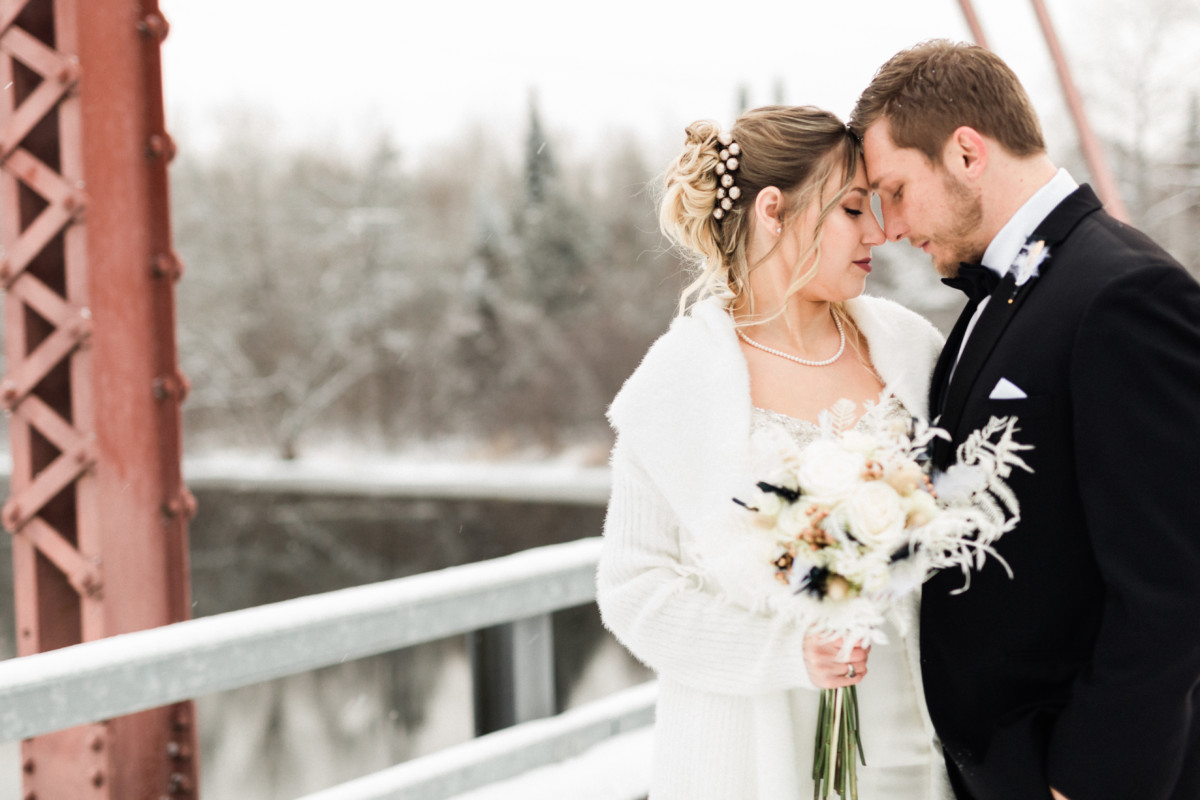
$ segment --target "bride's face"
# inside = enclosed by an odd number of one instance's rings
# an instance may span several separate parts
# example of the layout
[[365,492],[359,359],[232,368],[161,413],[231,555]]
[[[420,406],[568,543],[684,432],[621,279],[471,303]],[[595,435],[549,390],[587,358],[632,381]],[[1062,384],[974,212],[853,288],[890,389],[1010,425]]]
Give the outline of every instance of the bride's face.
[[[822,230],[819,260],[814,278],[799,291],[798,298],[815,301],[839,302],[858,296],[863,292],[867,276],[871,271],[871,251],[873,246],[885,243],[884,234],[871,209],[870,194],[864,171],[860,166],[846,194],[826,218]],[[796,252],[803,253],[811,242],[820,208],[814,203],[792,229],[798,248]],[[842,175],[834,175],[823,189],[820,207],[826,205],[842,186]]]

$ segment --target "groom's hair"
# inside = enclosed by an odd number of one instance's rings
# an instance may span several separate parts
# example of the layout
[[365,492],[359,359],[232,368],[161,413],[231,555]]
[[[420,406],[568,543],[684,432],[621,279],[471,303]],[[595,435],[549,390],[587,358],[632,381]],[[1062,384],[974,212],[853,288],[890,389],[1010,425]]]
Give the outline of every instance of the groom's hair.
[[1040,124],[1030,100],[1015,73],[998,56],[978,45],[932,39],[896,54],[877,71],[869,86],[862,93],[851,115],[849,127],[860,140],[870,126],[883,119],[889,120],[892,143],[899,148],[915,148],[934,164],[939,164],[945,143],[957,128],[966,125],[993,139],[1015,156],[1030,156],[1046,151]]

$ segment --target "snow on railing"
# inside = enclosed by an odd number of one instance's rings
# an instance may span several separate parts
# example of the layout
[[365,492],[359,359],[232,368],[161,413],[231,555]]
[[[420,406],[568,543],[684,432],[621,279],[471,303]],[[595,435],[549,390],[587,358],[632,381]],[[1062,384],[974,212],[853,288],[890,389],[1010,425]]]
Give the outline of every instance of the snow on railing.
[[595,595],[594,575],[601,545],[598,537],[536,548],[505,557],[173,624],[0,662],[0,741],[21,739],[278,678],[592,602]]

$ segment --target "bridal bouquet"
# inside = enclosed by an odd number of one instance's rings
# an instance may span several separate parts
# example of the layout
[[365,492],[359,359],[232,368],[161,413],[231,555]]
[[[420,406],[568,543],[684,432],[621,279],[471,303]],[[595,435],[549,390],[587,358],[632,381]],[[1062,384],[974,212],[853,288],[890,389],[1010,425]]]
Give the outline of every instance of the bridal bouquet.
[[[1015,467],[1031,471],[1018,453],[1031,448],[1015,441],[1016,417],[993,418],[959,447],[953,467],[931,479],[922,466],[922,457],[933,439],[949,435],[922,422],[868,414],[857,424],[851,424],[855,409],[851,401],[843,401],[821,416],[819,438],[802,448],[788,436],[771,455],[775,471],[757,484],[752,496],[734,501],[752,511],[756,525],[774,538],[773,578],[788,587],[797,602],[810,603],[815,627],[831,639],[842,638],[846,653],[855,645],[887,641],[881,629],[887,610],[940,569],[961,569],[966,591],[972,569],[981,568],[989,555],[1010,570],[991,545],[1019,521],[1018,501],[1004,482]],[[822,690],[813,769],[816,798],[827,798],[832,790],[857,800],[856,759],[866,763],[859,734],[857,692],[851,688]]]

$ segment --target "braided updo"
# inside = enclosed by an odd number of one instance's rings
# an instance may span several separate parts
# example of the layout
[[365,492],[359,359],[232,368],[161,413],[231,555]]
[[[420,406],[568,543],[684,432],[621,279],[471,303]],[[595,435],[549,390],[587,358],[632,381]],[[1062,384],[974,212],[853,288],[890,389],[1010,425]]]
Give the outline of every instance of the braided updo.
[[795,267],[811,264],[807,273],[794,276],[792,291],[800,289],[814,273],[820,250],[820,231],[828,214],[841,200],[856,175],[861,151],[857,140],[834,114],[809,106],[767,106],[744,112],[735,122],[729,134],[737,144],[736,199],[714,217],[714,209],[721,208],[719,166],[729,162],[721,157],[729,142],[715,122],[702,120],[687,126],[684,150],[667,169],[659,210],[659,223],[664,234],[693,261],[697,274],[680,299],[681,314],[691,304],[712,296],[732,298],[736,305],[748,292],[749,266],[746,251],[754,217],[752,211],[759,191],[773,185],[782,191],[790,204],[783,217],[786,226],[813,202],[818,202],[822,191],[831,176],[841,173],[844,182],[834,197],[820,209],[812,242]]

